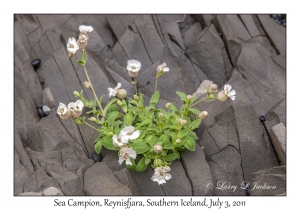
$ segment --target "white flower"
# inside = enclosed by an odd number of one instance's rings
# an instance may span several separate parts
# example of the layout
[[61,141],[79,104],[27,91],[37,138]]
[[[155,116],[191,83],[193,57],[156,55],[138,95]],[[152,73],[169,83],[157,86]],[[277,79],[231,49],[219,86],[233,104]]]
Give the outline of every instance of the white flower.
[[71,117],[77,117],[81,115],[82,113],[82,109],[84,106],[83,102],[81,100],[77,100],[74,104],[74,102],[70,102],[67,107],[68,107],[68,109],[70,113]]
[[135,60],[128,60],[127,64],[127,68],[126,68],[128,71],[130,77],[136,77],[138,74],[138,72],[141,68],[141,63],[139,61]]
[[119,161],[118,161],[120,165],[122,164],[125,159],[126,163],[126,164],[131,165],[133,164],[131,163],[130,158],[131,158],[135,159],[137,155],[136,154],[135,150],[134,150],[131,148],[124,147],[120,149],[120,154]]
[[127,141],[132,140],[133,140],[139,137],[140,133],[140,131],[138,130],[134,131],[134,127],[132,126],[128,126],[124,128],[123,128],[120,133],[122,133],[120,134],[124,137],[122,138],[126,138],[129,140]]
[[169,68],[167,67],[166,63],[164,63],[160,65],[157,67],[157,72],[169,72]]
[[165,181],[168,180],[172,178],[172,176],[168,173],[166,172],[169,172],[171,170],[169,166],[165,166],[163,167],[156,167],[154,171],[155,171],[155,172],[151,179],[158,182],[158,184],[162,184],[167,182]]
[[71,56],[75,55],[76,52],[79,48],[79,46],[78,46],[75,38],[73,36],[71,39],[70,37],[67,43],[67,50],[69,54],[69,57],[73,57]]
[[62,119],[67,119],[69,118],[69,114],[70,114],[68,109],[65,104],[61,103],[60,102],[58,109],[57,108],[57,113],[60,117]]
[[80,25],[79,27],[79,31],[81,32],[85,32],[83,33],[88,32],[92,32],[93,31],[93,27],[91,26]]
[[232,86],[228,84],[225,84],[224,87],[225,94],[233,100],[235,100],[236,91],[235,90],[231,90],[232,88]]
[[118,89],[122,88],[121,87],[121,83],[117,83],[117,86],[114,88],[108,88],[109,92],[109,96],[111,97],[112,96],[116,96],[118,91]]
[[128,143],[128,138],[121,135],[117,136],[118,135],[114,135],[112,138],[113,140],[113,144],[117,147],[123,146],[124,145]]

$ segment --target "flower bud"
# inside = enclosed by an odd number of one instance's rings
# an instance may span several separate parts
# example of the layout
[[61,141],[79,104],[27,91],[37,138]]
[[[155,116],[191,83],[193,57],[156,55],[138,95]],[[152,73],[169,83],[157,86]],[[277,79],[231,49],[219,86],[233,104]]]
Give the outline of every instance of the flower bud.
[[223,90],[219,92],[217,96],[218,100],[222,102],[227,100],[228,96],[226,95],[224,90]]
[[161,113],[159,113],[159,118],[163,118],[165,116]]
[[180,118],[178,121],[181,125],[182,126],[184,126],[186,124],[186,120],[184,120]]
[[117,96],[116,94],[117,98],[122,99],[124,99],[127,95],[127,91],[124,89],[118,89],[117,92]]
[[136,95],[133,96],[135,100],[138,100],[140,98]]
[[181,141],[180,139],[176,139],[176,141],[174,141],[178,144],[182,142]]
[[90,121],[96,122],[98,120],[94,117],[89,118]]
[[73,92],[73,93],[75,97],[80,97],[80,94],[76,91]]
[[208,112],[207,111],[203,111],[199,114],[199,118],[203,120],[204,119],[208,116]]
[[163,147],[161,145],[157,144],[155,146],[154,144],[153,150],[154,148],[154,152],[159,153],[161,153],[163,151]]
[[190,100],[193,98],[191,95],[187,95],[187,99]]
[[167,109],[170,109],[172,104],[170,103],[168,103],[165,105]]
[[123,103],[119,100],[117,100],[117,103],[120,107],[122,104]]
[[85,80],[84,84],[86,88],[91,88],[91,83],[86,81]]
[[210,87],[210,89],[212,92],[217,91],[217,85],[215,84],[211,84]]

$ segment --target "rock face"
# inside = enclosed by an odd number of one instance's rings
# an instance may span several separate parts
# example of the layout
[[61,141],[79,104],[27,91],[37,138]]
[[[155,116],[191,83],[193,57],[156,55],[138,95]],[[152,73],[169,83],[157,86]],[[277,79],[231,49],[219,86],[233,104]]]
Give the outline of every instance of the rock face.
[[[14,16],[14,174],[14,195],[64,195],[68,196],[79,195],[141,195],[145,196],[154,195],[172,196],[191,195],[245,195],[245,189],[239,188],[241,184],[251,181],[253,189],[255,181],[277,186],[276,190],[257,189],[251,190],[251,195],[282,195],[286,194],[285,168],[286,160],[286,131],[286,30],[267,15],[176,14],[138,15],[41,15],[19,14]],[[173,162],[170,173],[173,177],[165,184],[159,185],[151,180],[154,172],[150,166],[142,173],[131,172],[123,165],[119,165],[116,151],[102,150],[103,161],[95,164],[91,157],[94,152],[94,141],[98,136],[97,132],[84,125],[77,125],[70,120],[62,120],[55,113],[60,102],[65,104],[76,101],[72,91],[82,91],[85,98],[94,99],[94,94],[83,85],[87,79],[82,66],[77,63],[78,57],[68,57],[66,46],[69,37],[77,37],[79,32],[77,27],[82,24],[91,25],[94,29],[89,35],[87,50],[88,60],[86,67],[98,98],[104,95],[102,103],[107,104],[110,99],[107,93],[107,87],[115,87],[119,81],[130,97],[136,92],[126,69],[128,59],[138,59],[142,64],[137,81],[138,91],[145,95],[145,103],[149,103],[154,90],[157,66],[165,62],[170,70],[159,79],[157,88],[160,92],[159,108],[164,108],[166,103],[171,102],[181,106],[181,101],[175,91],[181,91],[200,99],[206,96],[205,90],[213,83],[217,84],[220,91],[225,84],[230,84],[237,93],[235,101],[206,100],[194,107],[200,110],[209,112],[207,118],[201,122],[200,128],[194,131],[198,137],[195,152],[186,151],[181,153],[181,159]],[[37,108],[46,105],[50,108],[50,115],[39,118]],[[30,62],[36,59],[42,60],[40,66],[35,70]],[[266,115],[263,125],[259,120],[259,115]],[[91,115],[84,114],[88,119]]]

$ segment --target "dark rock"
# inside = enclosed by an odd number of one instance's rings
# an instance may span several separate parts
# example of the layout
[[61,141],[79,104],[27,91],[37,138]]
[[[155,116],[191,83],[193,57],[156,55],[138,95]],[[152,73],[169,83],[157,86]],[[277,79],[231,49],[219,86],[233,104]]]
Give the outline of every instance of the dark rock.
[[284,166],[278,166],[276,167],[275,167],[259,171],[253,174],[251,178],[251,195],[258,196],[265,196],[280,195],[284,195],[286,191],[286,167]]
[[220,152],[220,150],[216,144],[214,140],[208,132],[209,131],[205,130],[202,135],[199,139],[199,142],[198,142],[205,155],[208,157],[212,155]]
[[273,57],[272,55],[272,60],[284,70],[286,71],[286,56],[284,55],[274,55]]
[[22,193],[23,193],[23,189],[26,182],[29,178],[29,177],[24,166],[21,165],[19,161],[19,157],[17,153],[15,151],[14,156],[14,195],[18,195]]
[[[238,135],[242,160],[242,164],[244,176],[245,181],[249,181],[251,177],[252,173],[261,170],[272,167],[278,165],[274,160],[276,160],[272,148],[268,147],[269,142],[262,137],[264,132],[263,128],[260,124],[260,122],[253,107],[248,99],[244,95],[240,93],[232,104],[234,111],[234,116],[235,120],[236,128]],[[253,155],[253,151],[255,151],[255,155]]]
[[144,43],[148,54],[152,62],[153,63],[162,58],[163,54],[164,45],[156,29],[156,27],[151,16],[152,15],[139,15],[135,21],[135,23]]
[[170,167],[171,169],[170,173],[172,177],[171,179],[166,181],[166,184],[161,185],[163,189],[167,196],[191,196],[192,194],[192,189],[191,182],[190,182],[184,169],[181,162],[178,160],[174,160],[176,161],[173,161]]
[[131,192],[132,192],[132,195],[140,195],[139,190],[139,188],[136,183],[133,177],[127,168],[124,168],[119,171],[114,171],[114,174],[119,181],[123,184],[128,186],[129,187]]
[[227,54],[223,52],[225,49],[224,43],[219,36],[213,24],[207,28],[205,28],[197,38],[195,44],[188,49],[187,53],[191,58],[203,71],[208,77],[212,81],[219,86],[225,85],[226,80],[226,71],[224,60],[227,56]]
[[95,195],[99,196],[100,195],[108,195],[112,196],[123,195],[131,195],[131,191],[130,191],[129,187],[119,182],[114,175],[112,171],[108,168],[106,164],[102,162],[99,162],[94,164],[91,168],[87,169],[87,170],[84,175],[84,190],[86,194],[90,196]]
[[195,196],[206,196],[213,195],[213,189],[210,189],[207,187],[208,183],[212,183],[212,178],[210,168],[206,160],[205,161],[205,156],[201,148],[196,144],[196,148],[195,151],[185,151],[181,153],[181,160],[184,168],[191,183],[192,187],[192,194]]
[[22,27],[26,35],[29,35],[27,34],[31,33],[39,27],[39,24],[37,20],[36,15],[26,14],[21,14],[23,15],[18,15],[18,18],[19,16],[22,23]]
[[36,180],[38,184],[38,191],[46,189],[49,187],[55,187],[59,188],[59,186],[57,182],[52,177],[48,176],[44,169],[42,168],[37,168],[35,172]]
[[241,165],[241,156],[237,149],[231,146],[228,146],[223,150],[219,153],[211,156],[208,162],[210,167],[214,184],[214,195],[219,196],[225,195],[228,196],[238,195],[240,196],[245,194],[244,189],[240,188],[243,181],[243,171]]
[[68,147],[69,148],[65,148],[60,151],[61,153],[62,160],[62,164],[63,168],[74,173],[81,167],[83,163],[80,161],[79,160],[74,151],[72,148]]
[[59,187],[63,192],[65,195],[69,196],[74,195],[72,196],[81,195],[85,195],[84,190],[83,192],[83,187],[81,186],[81,182],[79,176],[76,174],[66,170],[61,167],[48,165],[47,167],[47,171],[59,185]]
[[24,185],[24,192],[35,192],[39,190],[39,188],[35,173],[31,175]]
[[283,123],[279,123],[279,124],[272,127],[270,133],[270,138],[274,147],[276,153],[280,163],[284,165],[286,165],[286,129]]
[[226,147],[230,145],[234,147],[238,152],[239,150],[239,144],[237,135],[235,127],[223,125],[223,126],[218,125],[220,124],[215,124],[214,126],[208,129],[207,130],[209,134],[212,138],[217,146],[219,150],[222,150],[226,148]]
[[[165,196],[166,194],[163,190],[161,186],[156,182],[153,182],[151,179],[154,173],[153,169],[149,166],[148,166],[146,170],[140,173],[136,172],[130,171],[129,172],[133,178],[134,182],[134,185],[138,187],[137,188],[135,191],[141,196]],[[169,179],[166,184],[168,184],[168,181],[170,181]]]
[[41,63],[41,60],[40,59],[36,59],[32,61],[31,64],[35,71],[37,70]]
[[92,166],[86,163],[85,163],[83,164],[82,164],[80,168],[76,171],[76,174],[79,176],[82,188],[84,187],[84,175],[87,169],[91,167]]
[[42,108],[38,107],[37,106],[37,111],[40,118],[41,118],[45,116],[45,113],[44,113]]
[[117,39],[121,39],[120,38],[124,33],[126,29],[123,24],[122,25],[121,19],[119,15],[110,15],[106,16],[106,19],[109,25],[112,29]]
[[143,43],[143,41],[140,35],[135,33],[128,29],[127,29],[120,39],[119,38],[119,42],[122,47],[129,58],[130,59],[132,59],[140,61],[142,65],[141,70],[149,68],[152,64],[151,60]]
[[286,99],[282,99],[277,103],[269,110],[268,111],[265,116],[266,121],[264,123],[268,131],[269,133],[271,129],[271,128],[276,125],[282,122],[284,125],[285,127],[286,125]]
[[47,105],[43,105],[42,108],[42,110],[45,116],[48,116],[51,110]]
[[214,20],[215,15],[211,14],[196,14],[198,15],[193,15],[193,16],[195,20],[196,21],[201,23],[202,28],[203,28],[207,27],[211,25],[213,18]]
[[102,153],[97,154],[96,151],[94,154],[93,152],[92,158],[96,164],[96,162],[101,162],[103,158],[102,155]]
[[242,21],[245,25],[248,31],[252,37],[260,36],[265,35],[264,30],[262,28],[256,15],[242,14],[238,15],[238,16]]
[[126,68],[127,64],[127,62],[129,59],[127,55],[122,47],[118,41],[113,47],[112,52],[114,55],[120,66],[124,66],[124,68],[127,72]]
[[109,168],[110,169],[113,171],[118,171],[124,168],[125,167],[124,164],[122,164],[120,165],[118,161],[119,160],[118,153],[117,151],[108,150],[105,148],[102,149],[102,150],[104,158],[103,158],[102,162],[104,162]]
[[272,44],[275,48],[278,54],[282,54],[285,55],[286,53],[286,31],[284,27],[282,27],[275,22],[267,15],[261,15],[257,15],[257,16],[263,28],[266,33]]
[[196,23],[189,28],[183,35],[183,41],[185,45],[186,46],[188,47],[192,45],[196,40],[196,39],[201,32],[202,32],[202,28],[199,22]]
[[[266,51],[267,49],[269,53],[272,54],[271,58],[276,57],[276,56],[272,56],[278,54],[276,52],[276,51],[267,37],[268,36],[256,36],[258,37],[254,37],[247,41],[247,43],[258,43],[265,47]],[[247,44],[246,46],[248,46]]]

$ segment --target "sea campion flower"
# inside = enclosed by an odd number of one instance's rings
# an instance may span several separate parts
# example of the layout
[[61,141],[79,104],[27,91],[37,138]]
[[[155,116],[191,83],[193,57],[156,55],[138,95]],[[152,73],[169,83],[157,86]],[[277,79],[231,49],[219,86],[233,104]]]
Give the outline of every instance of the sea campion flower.
[[127,141],[132,140],[133,140],[138,138],[140,134],[140,131],[138,130],[134,131],[134,127],[132,126],[128,126],[124,128],[123,128],[120,133],[122,133],[120,134],[124,137],[122,138],[126,138],[129,140]]
[[229,96],[232,100],[235,100],[236,91],[235,90],[231,90],[232,88],[232,86],[228,84],[225,84],[224,86],[224,90],[223,90],[219,92],[217,97],[219,101],[226,101]]
[[122,164],[125,159],[127,165],[132,165],[131,160],[130,162],[130,158],[131,158],[135,159],[137,155],[136,154],[135,150],[134,150],[131,148],[124,147],[120,149],[120,152],[119,161],[118,161],[120,165]]
[[169,172],[171,170],[169,166],[164,166],[162,167],[156,167],[154,170],[155,172],[151,179],[154,181],[158,182],[159,185],[167,182],[165,181],[168,180],[172,178],[172,176],[168,173],[166,172]]
[[202,120],[204,119],[208,116],[208,112],[207,111],[203,111],[199,114],[199,118]]
[[70,37],[67,43],[67,50],[69,54],[67,55],[70,57],[71,57],[76,54],[76,53],[79,48],[79,46],[78,46],[75,38],[73,36],[71,39]]
[[91,26],[80,25],[79,27],[79,31],[82,32],[86,33],[87,32],[92,32],[93,31],[93,27]]
[[118,89],[121,88],[121,83],[117,83],[117,86],[114,88],[108,88],[109,92],[109,96],[112,97],[112,96],[116,96],[117,94]]
[[157,71],[156,78],[160,78],[165,72],[169,72],[169,68],[167,67],[166,63],[164,63],[162,64],[157,67]]
[[236,91],[234,90],[232,90],[232,86],[228,84],[225,84],[224,86],[224,90],[226,95],[233,100],[235,100]]
[[153,146],[154,152],[159,153],[161,153],[163,151],[163,147],[161,145],[157,144]]
[[79,47],[79,49],[84,50],[87,44],[88,38],[89,38],[87,34],[87,32],[91,32],[93,31],[93,27],[91,26],[80,25],[79,28],[80,32],[81,32],[77,41],[77,43]]
[[137,76],[139,71],[141,68],[141,63],[139,61],[135,60],[128,60],[126,70],[127,68],[129,76],[133,78]]
[[67,107],[68,107],[68,109],[70,113],[70,117],[74,118],[79,117],[82,113],[82,109],[84,106],[83,102],[81,100],[77,100],[74,104],[74,102],[70,102]]
[[112,138],[113,140],[113,144],[117,147],[123,146],[124,145],[128,143],[128,138],[125,137],[125,138],[121,135],[117,136],[115,133],[115,136],[114,134]]
[[59,115],[61,119],[68,119],[70,114],[69,110],[68,109],[65,104],[61,103],[59,103],[59,106],[57,110],[57,114]]

